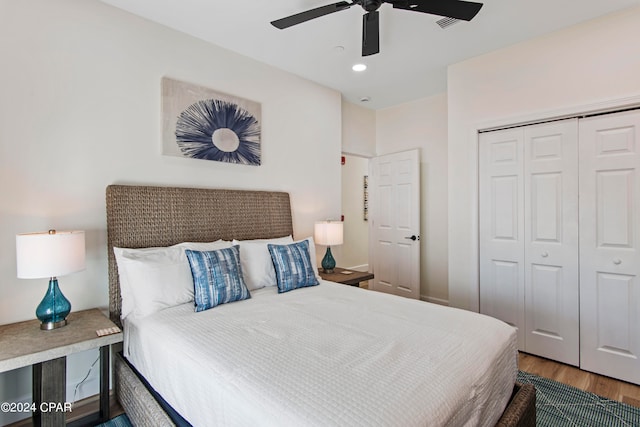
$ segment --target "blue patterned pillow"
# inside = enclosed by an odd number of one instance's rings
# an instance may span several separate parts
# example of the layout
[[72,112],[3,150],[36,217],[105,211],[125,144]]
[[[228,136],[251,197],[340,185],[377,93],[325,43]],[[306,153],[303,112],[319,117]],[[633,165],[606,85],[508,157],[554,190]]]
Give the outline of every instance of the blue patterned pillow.
[[276,273],[277,284],[279,293],[286,292],[298,288],[318,285],[319,283],[312,265],[309,253],[309,244],[307,239],[299,242],[287,245],[282,245],[268,244],[268,248],[272,258]]
[[213,251],[204,251],[184,250],[189,262],[194,283],[194,288],[196,312],[207,310],[221,304],[250,298],[250,294],[243,279],[239,259],[239,249],[236,245],[232,247]]

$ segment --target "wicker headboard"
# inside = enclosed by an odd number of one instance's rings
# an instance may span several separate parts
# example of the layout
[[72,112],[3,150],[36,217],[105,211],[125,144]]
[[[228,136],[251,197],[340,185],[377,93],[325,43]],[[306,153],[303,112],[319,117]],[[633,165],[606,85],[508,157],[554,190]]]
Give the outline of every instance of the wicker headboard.
[[106,191],[108,261],[109,269],[110,318],[120,326],[121,301],[117,267],[112,247],[140,248],[168,246],[183,242],[209,242],[218,240],[270,238],[293,235],[293,229],[289,193],[279,192],[141,186],[109,185]]

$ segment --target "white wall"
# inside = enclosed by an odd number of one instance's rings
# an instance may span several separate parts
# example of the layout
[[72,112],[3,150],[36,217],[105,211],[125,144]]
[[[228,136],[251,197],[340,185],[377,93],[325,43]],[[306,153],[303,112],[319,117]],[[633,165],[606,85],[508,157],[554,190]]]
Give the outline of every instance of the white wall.
[[364,157],[374,157],[376,154],[376,111],[362,107],[344,100],[342,102],[342,118],[343,122],[342,135],[342,150],[344,153],[356,155]]
[[420,148],[421,200],[421,299],[444,304],[448,304],[447,203],[447,97],[445,93],[381,110],[376,111],[376,151],[378,156],[416,148]]
[[629,11],[615,14],[572,27],[538,39],[522,43],[450,66],[448,71],[449,167],[449,297],[451,305],[478,311],[477,220],[477,130],[505,124],[518,123],[640,102],[640,7]]
[[336,258],[338,266],[350,269],[356,269],[360,271],[369,271],[369,223],[364,218],[364,178],[369,172],[369,159],[367,158],[349,155],[345,155],[345,163],[342,167],[342,213],[344,217],[344,242],[341,247],[340,258]]
[[344,231],[344,244],[338,248],[336,261],[339,266],[347,268],[358,267],[358,270],[369,270],[368,222],[363,220],[363,177],[368,174],[368,159],[375,156],[376,144],[376,111],[349,102],[342,99],[342,150],[346,157],[346,163],[342,168],[342,212],[345,216]]
[[[17,280],[15,265],[15,233],[52,229],[86,229],[87,251],[87,271],[60,278],[61,288],[76,310],[108,306],[105,201],[105,187],[113,182],[225,188],[281,190],[291,192],[295,234],[300,237],[312,234],[315,219],[340,216],[340,193],[341,113],[340,93],[92,0],[28,0],[0,2],[0,53],[2,57],[0,115],[0,324],[35,318],[35,308],[44,294],[47,280]],[[168,76],[262,103],[262,166],[254,167],[161,156],[160,78]],[[28,383],[29,369],[0,375],[0,401],[15,401]],[[70,383],[83,376],[94,358],[94,354],[69,358]]]

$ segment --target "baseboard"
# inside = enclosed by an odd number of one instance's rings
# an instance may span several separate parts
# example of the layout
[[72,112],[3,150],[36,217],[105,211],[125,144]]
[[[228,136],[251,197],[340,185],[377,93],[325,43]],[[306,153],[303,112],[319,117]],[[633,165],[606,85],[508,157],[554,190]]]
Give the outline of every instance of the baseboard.
[[421,294],[420,299],[427,302],[438,304],[438,305],[449,306],[449,300],[426,296],[427,295],[422,295]]

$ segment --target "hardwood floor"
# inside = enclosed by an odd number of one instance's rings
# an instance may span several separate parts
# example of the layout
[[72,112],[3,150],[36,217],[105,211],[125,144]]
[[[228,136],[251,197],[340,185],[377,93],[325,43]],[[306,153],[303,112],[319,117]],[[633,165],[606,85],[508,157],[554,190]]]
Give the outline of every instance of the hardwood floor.
[[520,370],[557,381],[577,388],[586,391],[591,392],[610,399],[619,401],[636,407],[640,407],[640,386],[581,370],[575,367],[524,353],[519,353],[519,366]]

